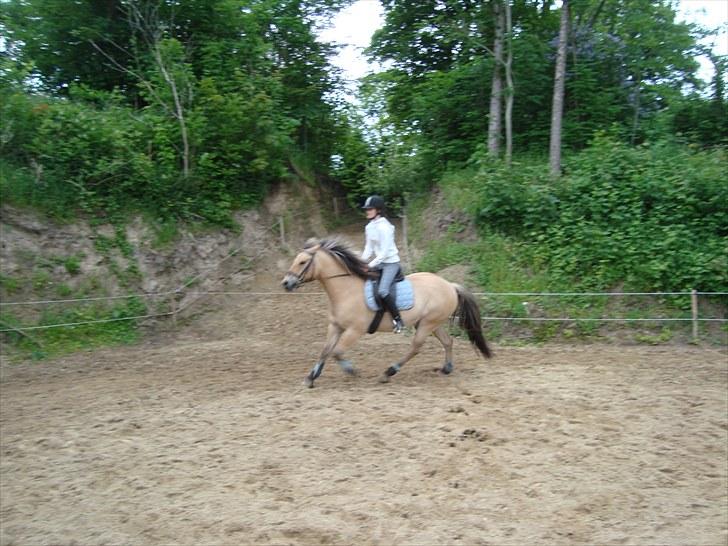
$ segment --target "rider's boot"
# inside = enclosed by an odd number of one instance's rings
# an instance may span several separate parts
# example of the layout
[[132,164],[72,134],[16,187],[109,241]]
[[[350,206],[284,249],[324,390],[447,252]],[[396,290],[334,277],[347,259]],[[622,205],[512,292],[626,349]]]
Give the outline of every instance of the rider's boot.
[[402,332],[404,325],[398,310],[396,304],[394,297],[390,294],[385,297],[381,298],[386,311],[389,312],[392,317],[393,327],[393,333],[397,334]]

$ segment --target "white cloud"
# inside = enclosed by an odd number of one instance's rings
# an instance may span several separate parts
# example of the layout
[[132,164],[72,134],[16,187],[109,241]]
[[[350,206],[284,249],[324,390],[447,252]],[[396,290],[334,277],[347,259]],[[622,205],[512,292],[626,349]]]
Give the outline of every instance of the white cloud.
[[359,0],[340,12],[333,18],[331,27],[321,32],[320,36],[322,40],[333,42],[343,46],[339,54],[332,60],[333,64],[342,69],[347,80],[355,80],[363,76],[372,69],[363,56],[363,49],[369,45],[372,34],[383,25],[383,10],[378,0]]
[[[374,68],[368,64],[363,55],[363,49],[369,45],[372,34],[383,25],[383,9],[378,0],[357,0],[352,5],[338,13],[333,19],[330,27],[320,33],[321,39],[342,45],[341,52],[331,61],[338,67],[342,69],[347,80],[353,81],[365,75]],[[678,19],[683,21],[698,23],[709,28],[724,26],[721,35],[712,42],[714,53],[721,55],[728,55],[728,0],[680,0],[678,7]],[[700,77],[705,80],[712,78],[713,70],[712,65],[707,58],[698,58],[701,64]]]
[[[716,37],[704,40],[702,43],[711,47],[714,53],[718,55],[728,55],[728,0],[680,0],[678,8],[678,19],[690,23],[696,23],[710,29],[722,27],[720,34]],[[697,58],[701,66],[698,74],[701,79],[708,81],[713,78],[714,72],[713,66],[708,58],[701,56]]]

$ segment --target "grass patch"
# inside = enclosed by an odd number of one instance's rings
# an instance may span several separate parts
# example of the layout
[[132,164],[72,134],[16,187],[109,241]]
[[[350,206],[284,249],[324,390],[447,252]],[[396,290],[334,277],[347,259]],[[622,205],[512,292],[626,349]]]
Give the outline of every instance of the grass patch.
[[[51,310],[44,312],[35,320],[23,319],[13,313],[0,312],[0,329],[9,330],[2,333],[3,341],[15,348],[15,358],[19,360],[28,359],[38,360],[59,356],[81,350],[104,346],[135,343],[139,337],[139,326],[138,319],[131,318],[147,314],[146,306],[139,298],[131,298],[121,303],[110,306],[97,303],[69,308],[61,311]],[[33,330],[24,330],[25,335],[13,330],[36,326],[49,326],[62,324],[91,322],[92,323]],[[110,322],[92,322],[112,319]]]

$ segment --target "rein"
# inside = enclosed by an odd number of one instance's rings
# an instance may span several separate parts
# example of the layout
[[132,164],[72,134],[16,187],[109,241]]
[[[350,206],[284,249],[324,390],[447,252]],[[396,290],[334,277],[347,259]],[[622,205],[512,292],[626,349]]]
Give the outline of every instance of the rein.
[[325,278],[321,280],[327,280],[335,278],[342,277],[352,276],[352,274],[350,273],[343,273],[341,274],[333,275]]

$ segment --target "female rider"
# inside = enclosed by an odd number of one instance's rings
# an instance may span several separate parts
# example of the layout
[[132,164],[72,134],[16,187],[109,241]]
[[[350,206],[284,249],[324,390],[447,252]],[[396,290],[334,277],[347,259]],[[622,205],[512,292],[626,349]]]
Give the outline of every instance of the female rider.
[[404,326],[395,302],[391,292],[391,287],[395,277],[400,268],[400,262],[399,253],[395,241],[395,228],[383,215],[385,203],[382,197],[372,194],[364,203],[363,208],[369,221],[365,228],[366,242],[361,258],[366,261],[374,254],[374,258],[368,263],[370,270],[381,271],[381,277],[378,286],[378,293],[385,309],[393,317],[393,333],[400,333]]

